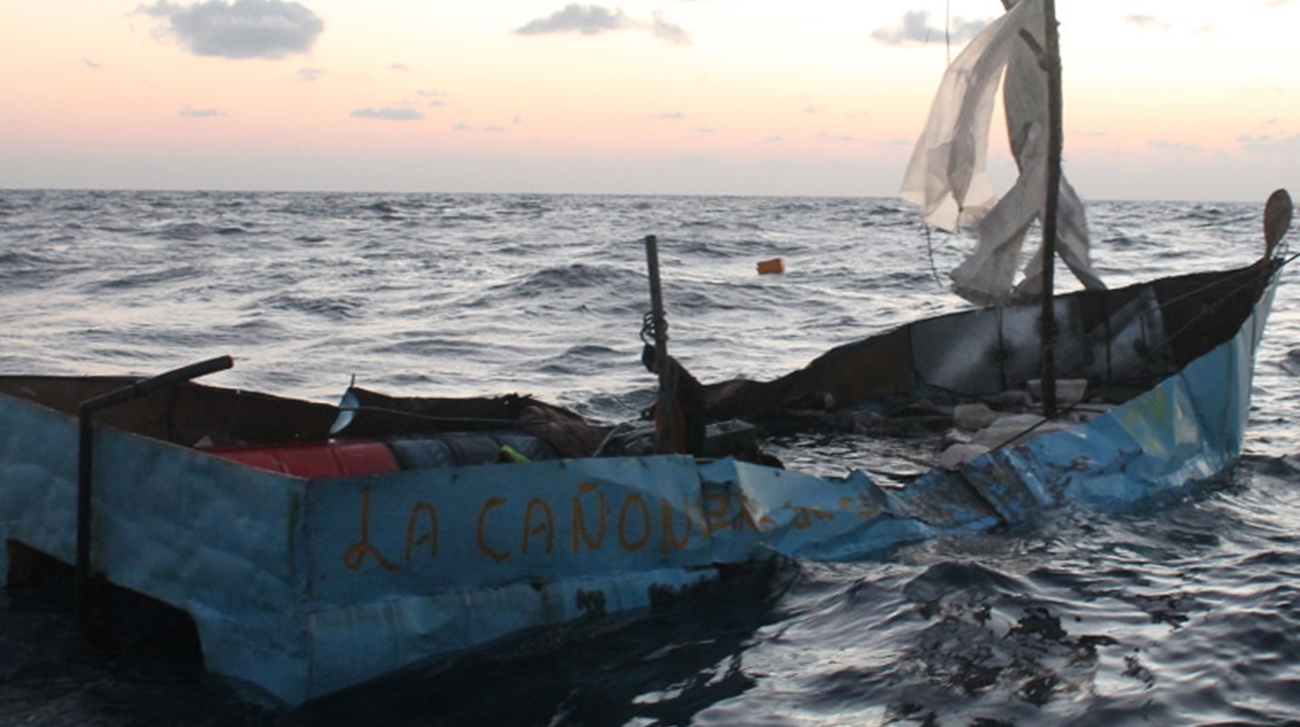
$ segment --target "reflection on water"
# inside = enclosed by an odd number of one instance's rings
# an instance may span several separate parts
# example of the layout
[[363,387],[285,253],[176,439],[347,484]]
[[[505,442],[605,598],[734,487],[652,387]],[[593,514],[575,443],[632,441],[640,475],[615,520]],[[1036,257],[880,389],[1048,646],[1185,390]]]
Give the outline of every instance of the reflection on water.
[[[204,673],[192,632],[160,611],[119,610],[128,638],[93,647],[73,629],[67,577],[0,595],[0,723],[60,725],[861,725],[944,726],[1286,724],[1300,714],[1300,469],[1286,457],[1300,452],[1294,413],[1300,403],[1300,315],[1288,271],[1259,354],[1246,461],[1233,477],[1185,499],[1129,513],[1058,511],[1026,529],[947,538],[839,564],[800,563],[777,580],[774,600],[743,593],[708,607],[674,610],[627,628],[514,648],[404,675],[290,712],[269,708],[250,693]],[[797,368],[825,349],[925,315],[963,307],[931,274],[925,236],[908,207],[893,200],[551,196],[24,192],[0,191],[0,370],[12,373],[150,373],[229,352],[239,363],[212,383],[335,401],[354,373],[368,387],[404,394],[530,393],[606,421],[630,418],[650,403],[654,382],[639,364],[641,316],[647,308],[643,235],[658,234],[674,353],[702,380],[775,376]],[[1097,266],[1112,285],[1248,262],[1261,252],[1257,205],[1099,203],[1090,208]],[[929,439],[883,438],[862,432],[834,437],[786,436],[775,447],[787,464],[835,475],[862,468],[887,485],[914,476],[931,453]],[[934,236],[935,269],[950,270],[970,244],[968,238]],[[754,263],[783,258],[786,274],[758,277]]]

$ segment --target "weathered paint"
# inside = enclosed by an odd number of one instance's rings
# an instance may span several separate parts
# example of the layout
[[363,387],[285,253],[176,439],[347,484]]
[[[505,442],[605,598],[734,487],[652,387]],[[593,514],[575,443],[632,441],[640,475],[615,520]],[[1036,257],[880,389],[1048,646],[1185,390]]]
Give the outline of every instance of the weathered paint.
[[[1146,393],[1084,426],[1037,436],[975,459],[956,470],[937,470],[901,488],[881,488],[861,473],[834,480],[727,460],[703,464],[682,456],[586,459],[411,471],[381,476],[310,481],[256,470],[200,452],[103,427],[96,435],[94,565],[113,582],[185,609],[196,621],[207,667],[214,672],[253,683],[293,705],[420,661],[453,654],[529,629],[647,608],[656,595],[718,578],[717,565],[750,561],[777,554],[798,558],[847,558],[940,534],[1030,521],[1040,510],[1076,500],[1108,506],[1148,498],[1218,474],[1241,453],[1254,355],[1274,293],[1270,287],[1236,336]],[[75,549],[76,423],[73,417],[0,396],[0,534],[72,563]]]
[[[1243,451],[1255,355],[1275,292],[1274,279],[1235,336],[1148,391],[1087,424],[1063,431],[1042,434],[1018,445],[999,449],[971,460],[960,468],[960,477],[981,493],[1004,521],[1012,524],[1032,519],[1040,509],[1074,501],[1106,506],[1128,504],[1205,481],[1224,471]],[[922,479],[949,479],[956,474],[936,471]]]

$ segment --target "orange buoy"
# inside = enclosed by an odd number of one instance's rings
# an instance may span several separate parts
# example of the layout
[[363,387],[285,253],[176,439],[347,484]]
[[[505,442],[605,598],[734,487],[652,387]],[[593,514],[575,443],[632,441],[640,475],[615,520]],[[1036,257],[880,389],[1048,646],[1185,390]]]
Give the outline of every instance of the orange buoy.
[[760,275],[784,273],[784,265],[781,257],[768,260],[757,262],[757,270]]

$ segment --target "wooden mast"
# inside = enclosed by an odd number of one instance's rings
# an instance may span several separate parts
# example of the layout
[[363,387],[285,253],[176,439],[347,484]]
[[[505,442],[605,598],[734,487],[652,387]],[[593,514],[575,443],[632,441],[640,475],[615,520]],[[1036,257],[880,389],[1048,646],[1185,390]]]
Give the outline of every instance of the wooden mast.
[[[1054,314],[1054,276],[1063,144],[1063,100],[1059,37],[1054,0],[1044,0],[1045,47],[1040,47],[1032,35],[1022,29],[1023,38],[1037,54],[1040,66],[1047,75],[1048,107],[1048,149],[1045,197],[1042,224],[1042,281],[1043,293],[1040,317],[1040,380],[1042,385],[1043,415],[1049,419],[1056,414],[1057,407],[1054,344],[1056,329]],[[1002,0],[1003,8],[1010,11],[1016,0]]]
[[1055,415],[1057,407],[1054,344],[1056,329],[1054,314],[1054,274],[1063,143],[1063,108],[1062,79],[1058,29],[1055,10],[1055,0],[1044,0],[1045,47],[1041,62],[1047,74],[1048,94],[1048,150],[1047,185],[1042,224],[1042,278],[1041,349],[1040,374],[1043,396],[1043,415],[1049,419]]

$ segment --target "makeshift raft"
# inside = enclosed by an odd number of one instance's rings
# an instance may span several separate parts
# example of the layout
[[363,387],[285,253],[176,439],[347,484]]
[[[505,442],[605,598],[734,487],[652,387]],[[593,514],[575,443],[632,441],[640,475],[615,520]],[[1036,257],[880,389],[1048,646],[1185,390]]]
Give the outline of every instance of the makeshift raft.
[[[922,405],[970,422],[965,406],[998,404],[1007,392],[1040,377],[1050,416],[1060,380],[1083,381],[1079,402],[1099,403],[1093,419],[1052,431],[1037,424],[941,457],[944,465],[886,488],[861,471],[830,479],[742,460],[765,460],[748,446],[714,460],[699,417],[677,432],[693,454],[638,454],[636,440],[525,398],[457,401],[395,399],[352,390],[342,408],[194,384],[161,388],[181,374],[143,382],[119,378],[0,376],[0,564],[12,585],[38,552],[77,566],[77,618],[87,624],[100,582],[131,589],[183,610],[195,621],[208,670],[255,685],[294,705],[412,665],[447,658],[543,628],[602,623],[682,600],[747,566],[779,559],[849,559],[936,535],[1024,523],[1045,509],[1072,502],[1116,506],[1184,492],[1223,473],[1242,452],[1256,352],[1284,263],[1277,245],[1291,220],[1290,196],[1278,191],[1265,214],[1267,252],[1256,265],[1107,290],[1089,266],[1081,203],[1059,176],[1060,124],[1054,2],[1022,0],[968,45],[947,74],[904,186],[931,225],[981,224],[977,253],[953,275],[959,292],[999,306],[932,318],[831,351],[802,370],[769,382],[735,381],[702,388],[691,382],[693,415],[797,428],[832,421],[888,421],[896,411]],[[1008,125],[1022,178],[1002,201],[993,200],[984,169],[988,112],[1006,66]],[[1013,295],[1038,293],[1042,304],[1008,305],[1019,250],[1035,217],[1044,220],[1041,275],[1029,270]],[[651,365],[666,379],[672,370],[652,259]],[[1053,299],[1052,271],[1058,253],[1090,290]]]
[[[395,399],[355,391],[351,409],[189,383],[127,401],[97,414],[93,446],[89,572],[187,612],[196,625],[208,670],[257,685],[286,703],[299,704],[413,664],[446,658],[542,627],[597,623],[674,602],[740,566],[772,559],[849,559],[936,535],[1023,523],[1042,510],[1069,502],[1123,504],[1179,491],[1222,473],[1242,451],[1254,358],[1282,264],[1270,256],[1247,268],[1173,278],[1114,291],[1061,296],[1056,308],[1063,335],[1060,363],[1071,377],[1106,383],[1114,408],[1070,429],[1027,436],[950,468],[938,468],[902,487],[881,487],[863,472],[828,479],[725,457],[713,460],[681,455],[577,457],[572,447],[600,446],[611,431],[525,397],[479,400],[468,415],[455,400]],[[831,352],[804,370],[770,383],[734,382],[711,390],[714,415],[762,420],[803,412],[809,400],[883,415],[892,401],[981,398],[1034,371],[1032,342],[1019,342],[1033,314],[1010,306],[999,312],[976,310],[919,322]],[[138,382],[127,378],[0,376],[0,562],[12,585],[31,551],[78,563],[78,405]],[[522,456],[502,458],[502,444]]]

